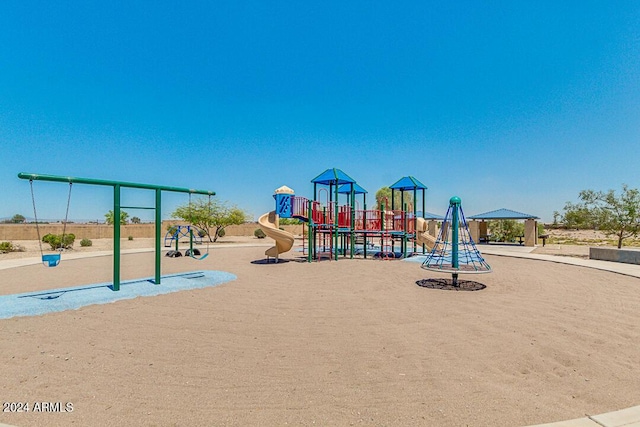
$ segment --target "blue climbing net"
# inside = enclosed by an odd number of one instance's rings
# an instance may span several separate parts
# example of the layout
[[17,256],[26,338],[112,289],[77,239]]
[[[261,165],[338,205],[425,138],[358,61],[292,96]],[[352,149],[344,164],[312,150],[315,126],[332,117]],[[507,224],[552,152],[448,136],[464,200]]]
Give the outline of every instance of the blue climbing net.
[[[422,265],[422,268],[433,271],[459,273],[487,273],[491,271],[491,268],[477,248],[471,236],[461,205],[459,204],[450,203],[437,239],[435,244],[432,250]],[[458,227],[458,233],[454,232],[453,227]],[[453,240],[457,237],[457,241]]]

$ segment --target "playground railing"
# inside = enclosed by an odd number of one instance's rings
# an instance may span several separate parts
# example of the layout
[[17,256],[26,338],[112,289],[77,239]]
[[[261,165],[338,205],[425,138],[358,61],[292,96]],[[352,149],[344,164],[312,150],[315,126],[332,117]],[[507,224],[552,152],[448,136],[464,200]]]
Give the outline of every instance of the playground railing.
[[350,228],[351,226],[351,208],[348,206],[341,206],[340,209],[338,216],[338,227],[343,228]]
[[308,218],[308,199],[303,197],[298,196],[294,196],[292,205],[293,207],[293,216],[296,217]]
[[355,212],[355,222],[357,230],[368,231],[377,231],[381,230],[381,212],[377,210],[359,210]]
[[391,211],[389,210],[384,212],[385,228],[386,231],[405,231],[405,212],[400,210],[395,210]]

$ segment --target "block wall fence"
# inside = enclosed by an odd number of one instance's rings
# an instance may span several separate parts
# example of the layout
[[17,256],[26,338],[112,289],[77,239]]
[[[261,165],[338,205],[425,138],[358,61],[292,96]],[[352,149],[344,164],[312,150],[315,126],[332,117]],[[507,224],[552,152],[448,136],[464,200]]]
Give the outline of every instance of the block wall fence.
[[[66,228],[66,233],[73,233],[78,241],[84,238],[91,239],[113,238],[113,226],[104,224],[81,224],[69,223]],[[0,241],[25,240],[37,240],[37,232],[35,224],[0,224]],[[121,226],[121,238],[128,238],[129,235],[135,238],[154,238],[155,234],[154,224],[129,224]],[[240,236],[253,236],[256,228],[259,228],[257,223],[245,223],[247,224],[229,226],[225,228],[225,237]],[[41,237],[48,233],[55,234],[62,234],[63,230],[63,224],[59,223],[53,224],[39,224]],[[302,235],[303,229],[303,225],[285,225],[281,227],[295,235]],[[170,226],[176,224],[176,222],[170,221],[163,221],[162,226],[162,234],[164,235]]]

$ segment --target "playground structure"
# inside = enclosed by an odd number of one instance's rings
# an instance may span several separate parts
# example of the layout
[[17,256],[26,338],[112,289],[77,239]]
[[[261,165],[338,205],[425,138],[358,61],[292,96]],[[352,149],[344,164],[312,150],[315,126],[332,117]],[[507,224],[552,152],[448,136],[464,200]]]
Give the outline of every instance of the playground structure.
[[174,247],[174,250],[167,252],[166,256],[173,257],[180,257],[182,254],[179,249],[179,245],[180,239],[188,239],[189,247],[185,252],[185,256],[200,260],[205,259],[209,253],[209,246],[207,243],[207,251],[203,256],[198,248],[194,248],[194,244],[203,244],[202,236],[205,234],[203,230],[195,226],[189,225],[172,225],[165,235],[164,242],[164,247]]
[[201,230],[197,227],[190,225],[172,225],[165,235],[164,240],[164,247],[172,247],[177,245],[179,240],[183,238],[187,239],[191,242],[198,244],[202,244],[202,234]]
[[[121,209],[146,209],[155,211],[155,269],[154,284],[159,285],[161,281],[162,222],[161,207],[161,196],[163,191],[213,196],[216,193],[212,191],[196,190],[184,188],[135,183],[94,179],[25,173],[19,173],[17,177],[31,181],[42,181],[63,182],[71,184],[84,184],[114,187],[114,194],[113,225],[114,229],[113,236],[113,291],[120,291],[120,230],[121,226],[119,220],[121,213]],[[132,206],[121,206],[121,188],[131,188],[155,191],[155,207]],[[48,256],[43,254],[43,263],[47,263],[53,267],[59,264],[59,260],[52,262]],[[67,200],[67,212],[69,203]]]
[[287,252],[293,247],[294,241],[294,235],[288,232],[279,229],[279,221],[278,217],[275,213],[275,210],[265,214],[260,217],[258,222],[261,228],[268,237],[274,239],[275,245],[264,252],[267,257],[267,261],[272,256],[277,264],[279,258],[279,254]]
[[472,237],[461,206],[461,199],[455,196],[450,199],[449,206],[438,237],[428,257],[422,264],[422,268],[432,271],[443,272],[450,272],[452,276],[452,283],[454,287],[458,287],[458,273],[486,273],[491,272],[491,267],[486,262],[477,248]]
[[[328,169],[311,181],[314,185],[314,195],[312,200],[294,194],[293,190],[283,187],[275,191],[276,210],[260,217],[260,226],[265,233],[276,241],[276,245],[264,254],[275,257],[291,249],[294,236],[277,229],[278,218],[296,218],[307,224],[305,247],[308,262],[324,258],[338,260],[339,255],[352,258],[357,255],[378,257],[384,259],[392,259],[404,257],[420,252],[424,253],[434,247],[436,229],[435,220],[440,218],[425,212],[425,196],[426,186],[413,177],[403,177],[391,186],[391,204],[387,200],[374,209],[367,209],[366,198],[367,192],[345,173],[338,169]],[[422,210],[422,218],[417,215],[416,202],[421,194]],[[412,192],[412,203],[405,203],[405,192]],[[395,206],[396,191],[400,192],[400,206]],[[346,196],[346,203],[341,205],[339,201],[340,195]],[[362,204],[355,198],[362,195]],[[271,215],[272,221],[265,220]]]

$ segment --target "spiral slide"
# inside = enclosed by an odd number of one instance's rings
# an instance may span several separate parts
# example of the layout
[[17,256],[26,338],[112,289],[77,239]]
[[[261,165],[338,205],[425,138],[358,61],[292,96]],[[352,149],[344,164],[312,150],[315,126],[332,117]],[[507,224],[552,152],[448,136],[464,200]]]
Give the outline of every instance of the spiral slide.
[[428,233],[428,229],[426,220],[422,218],[417,218],[416,229],[416,239],[417,243],[421,245],[424,244],[427,249],[431,251],[436,243],[436,238]]
[[265,256],[275,258],[276,262],[278,261],[279,254],[290,251],[294,243],[294,236],[290,233],[279,229],[277,223],[277,217],[274,210],[261,216],[258,221],[260,227],[267,236],[275,240],[275,245],[265,251]]

